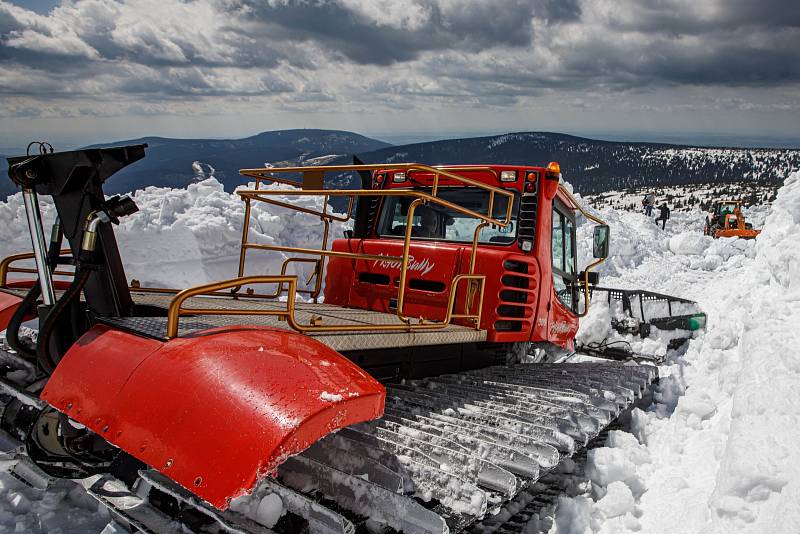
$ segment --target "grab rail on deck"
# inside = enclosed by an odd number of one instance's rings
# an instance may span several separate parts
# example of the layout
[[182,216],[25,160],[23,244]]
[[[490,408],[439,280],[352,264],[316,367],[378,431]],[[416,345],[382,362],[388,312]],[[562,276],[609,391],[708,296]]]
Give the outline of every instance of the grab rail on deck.
[[[432,203],[482,221],[475,228],[471,247],[469,275],[473,275],[480,231],[490,224],[505,228],[510,223],[513,209],[514,193],[455,173],[450,171],[486,171],[496,173],[490,167],[474,166],[445,169],[414,163],[396,164],[343,165],[329,166],[265,168],[240,170],[241,174],[255,179],[255,189],[240,189],[236,191],[245,203],[245,219],[242,232],[238,276],[244,277],[247,250],[255,249],[320,256],[317,260],[308,262],[306,258],[287,257],[282,266],[281,275],[285,275],[288,264],[293,261],[315,263],[314,271],[309,279],[316,278],[313,290],[295,289],[299,293],[307,293],[316,301],[321,291],[322,275],[326,258],[331,256],[365,260],[400,261],[400,274],[397,313],[399,319],[409,325],[412,319],[404,315],[406,284],[412,227],[409,223],[420,205]],[[383,256],[327,250],[331,221],[344,222],[351,219],[355,198],[368,197],[409,197],[415,199],[410,203],[407,213],[402,257]],[[324,225],[321,249],[314,249],[254,243],[249,242],[249,224],[253,200],[318,216]],[[410,189],[324,190],[324,176],[326,172],[344,171],[355,172],[377,170],[403,170],[409,175],[413,172],[423,172],[432,174],[431,193]],[[486,215],[438,197],[441,177],[485,191],[489,196]],[[273,198],[277,196],[322,197],[323,207],[321,212]],[[347,212],[342,218],[328,212],[328,200],[332,197],[349,197]],[[465,314],[471,309],[479,284],[482,295],[484,278],[472,277],[468,287],[465,305]],[[501,218],[494,217],[495,195],[507,197],[505,215]],[[261,189],[261,184],[268,181],[291,186],[301,189]],[[276,173],[303,174],[303,182],[278,177]],[[276,297],[284,292],[283,284],[279,284],[276,293],[270,296]],[[232,293],[236,293],[241,288],[234,286]]]
[[[296,316],[297,276],[263,276],[259,275],[244,277],[192,287],[177,293],[170,302],[168,310],[166,336],[171,339],[178,336],[180,317],[186,315],[253,315],[276,316],[281,320],[285,320],[291,328],[301,333],[325,333],[367,331],[397,331],[432,330],[444,328],[455,318],[474,320],[476,327],[480,324],[483,296],[484,275],[471,275],[459,274],[452,281],[446,316],[443,321],[428,321],[421,318],[415,325],[410,323],[386,325],[363,324],[355,325],[322,325],[312,316],[310,323],[301,323]],[[289,284],[285,309],[243,308],[236,309],[192,308],[184,307],[184,302],[193,297],[219,295],[219,291],[254,284]],[[455,314],[453,311],[457,286],[463,280],[477,280],[481,281],[477,312],[471,315],[467,309],[464,314]]]
[[[8,280],[8,274],[13,273],[18,273],[35,274],[38,272],[35,268],[15,267],[12,266],[13,263],[26,260],[34,259],[34,252],[27,252],[10,255],[0,260],[0,288],[7,288]],[[57,270],[52,273],[55,275],[70,276],[74,276],[74,271],[61,271]],[[71,255],[71,249],[64,249],[60,251],[60,255]]]

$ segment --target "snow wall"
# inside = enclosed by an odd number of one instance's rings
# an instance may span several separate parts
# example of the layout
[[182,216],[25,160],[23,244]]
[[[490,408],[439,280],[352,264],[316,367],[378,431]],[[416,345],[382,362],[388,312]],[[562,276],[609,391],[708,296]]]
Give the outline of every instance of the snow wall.
[[[138,212],[124,219],[115,229],[128,279],[136,279],[146,286],[181,288],[212,281],[236,277],[245,205],[238,195],[225,192],[221,183],[210,177],[180,189],[150,187],[135,192],[132,196],[139,208]],[[322,246],[323,226],[319,218],[259,202],[253,202],[248,240],[257,243],[318,248]],[[31,251],[21,192],[17,193],[0,205],[0,255]],[[252,250],[248,252],[246,274],[278,274],[286,255],[278,252]],[[277,198],[312,209],[321,209],[321,199],[313,197]],[[42,197],[41,210],[47,229],[52,223],[56,211],[48,197]],[[334,224],[331,238],[342,236],[342,228]]]
[[[612,431],[607,446],[589,452],[586,470],[591,489],[562,499],[552,534],[605,533],[797,533],[800,526],[800,417],[796,402],[800,381],[799,333],[800,313],[800,172],[788,177],[766,217],[763,232],[756,240],[712,239],[701,234],[702,214],[679,216],[669,221],[666,234],[657,229],[640,214],[608,211],[601,214],[612,226],[612,258],[601,268],[603,285],[644,288],[696,299],[709,317],[706,332],[690,342],[685,353],[673,357],[661,371],[670,375],[656,387],[653,406],[633,413],[632,433]],[[594,315],[608,317],[608,307],[596,306],[582,324],[579,335],[592,339],[610,334]],[[586,239],[591,228],[581,227]]]

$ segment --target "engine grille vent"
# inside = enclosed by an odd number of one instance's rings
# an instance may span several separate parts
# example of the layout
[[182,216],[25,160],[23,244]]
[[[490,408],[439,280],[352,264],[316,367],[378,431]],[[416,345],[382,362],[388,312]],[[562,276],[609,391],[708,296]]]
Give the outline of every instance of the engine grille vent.
[[530,274],[534,269],[527,257],[517,257],[513,259],[506,259],[503,263],[504,271],[500,278],[501,284],[498,304],[496,311],[498,319],[495,323],[495,330],[505,332],[520,332],[530,330],[532,326],[533,305],[535,301],[537,282],[536,278]]
[[522,195],[520,206],[520,210],[518,218],[518,237],[530,238],[534,238],[537,209],[537,194],[535,190],[534,192],[527,192]]

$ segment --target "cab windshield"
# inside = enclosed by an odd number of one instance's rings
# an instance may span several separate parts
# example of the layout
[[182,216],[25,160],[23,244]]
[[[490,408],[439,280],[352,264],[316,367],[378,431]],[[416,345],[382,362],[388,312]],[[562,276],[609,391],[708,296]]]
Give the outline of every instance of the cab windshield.
[[[433,203],[416,207],[412,222],[412,238],[459,242],[472,242],[475,229],[481,220]],[[386,197],[378,228],[379,236],[405,236],[408,208],[415,197]],[[488,215],[489,194],[483,190],[472,188],[439,188],[438,197],[459,206],[484,215]],[[516,220],[518,199],[515,195],[510,224],[506,227],[491,226],[483,227],[478,242],[486,244],[510,244],[516,240]],[[505,217],[508,199],[504,196],[495,195],[492,217],[502,221]],[[417,189],[430,194],[431,189]]]

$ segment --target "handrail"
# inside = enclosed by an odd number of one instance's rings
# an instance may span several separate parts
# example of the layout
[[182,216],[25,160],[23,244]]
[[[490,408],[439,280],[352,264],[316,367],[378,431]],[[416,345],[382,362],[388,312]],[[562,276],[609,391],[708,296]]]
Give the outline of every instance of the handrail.
[[[33,274],[39,272],[35,269],[31,268],[11,267],[11,264],[15,262],[30,259],[34,259],[34,252],[27,252],[10,255],[0,260],[0,287],[7,287],[9,273],[20,273]],[[56,275],[72,276],[75,273],[71,271],[56,271],[52,273]],[[70,249],[64,249],[60,251],[61,255],[73,253]]]
[[[607,258],[603,257],[587,266],[584,270],[584,312],[578,313],[576,309],[576,314],[579,318],[587,315],[589,310],[589,303],[590,299],[589,292],[589,272],[596,267],[603,263]],[[588,212],[577,200],[572,194],[563,184],[559,184],[558,190],[563,193],[573,205],[578,210],[588,219],[600,225],[607,225],[607,223],[598,217]]]
[[[461,183],[483,189],[487,191],[508,196],[509,201],[513,201],[513,194],[501,188],[489,185],[482,182],[453,173],[438,167],[415,163],[402,163],[392,164],[384,163],[382,164],[344,165],[322,166],[290,167],[277,167],[242,169],[238,172],[242,175],[252,177],[258,180],[265,179],[281,183],[303,187],[305,184],[272,176],[266,173],[300,173],[304,175],[304,183],[306,175],[317,178],[327,172],[346,171],[397,170],[404,170],[409,173],[419,171],[432,173],[434,177],[432,186],[434,193],[438,188],[439,176],[443,176]],[[484,170],[479,167],[470,167],[465,170]]]
[[[315,324],[313,316],[311,324],[301,324],[295,316],[295,302],[297,290],[297,276],[282,276],[260,275],[243,277],[191,287],[177,293],[170,302],[168,309],[166,338],[171,339],[178,336],[180,317],[186,315],[253,315],[276,316],[281,320],[285,320],[291,328],[301,333],[351,332],[356,331],[394,331],[435,330],[447,327],[454,318],[472,320],[476,327],[480,324],[484,294],[485,275],[460,274],[455,276],[452,282],[445,319],[441,321],[428,321],[421,318],[417,324],[408,323],[389,325],[363,324],[355,325],[327,325]],[[207,296],[218,295],[221,290],[259,283],[266,284],[288,284],[286,309],[244,309],[184,308],[183,303],[190,298],[203,295]],[[463,280],[476,281],[480,282],[480,292],[476,314],[470,314],[468,306],[462,315],[453,313],[457,286]]]
[[[314,255],[318,255],[319,259],[312,277],[316,277],[314,291],[300,290],[311,294],[315,302],[321,291],[321,278],[326,257],[332,256],[365,260],[379,259],[373,255],[326,250],[329,234],[329,225],[332,220],[345,221],[351,218],[354,199],[360,197],[408,197],[413,198],[406,216],[406,228],[402,258],[381,256],[380,260],[392,260],[401,262],[397,311],[398,319],[409,325],[412,319],[404,315],[405,296],[411,235],[411,222],[415,209],[422,204],[432,203],[482,221],[475,228],[470,257],[469,274],[474,273],[478,239],[482,229],[489,225],[505,227],[510,223],[513,210],[514,193],[455,173],[450,171],[489,171],[497,174],[492,168],[481,166],[465,166],[448,169],[412,163],[392,164],[349,165],[242,169],[239,174],[255,178],[255,189],[240,189],[236,191],[246,204],[240,251],[238,276],[244,276],[247,250],[256,249]],[[249,243],[249,224],[252,199],[309,214],[319,216],[324,225],[322,249],[313,249]],[[427,172],[433,175],[430,193],[411,189],[358,189],[354,190],[324,189],[324,173],[334,171],[362,171],[366,170],[405,170],[409,175],[413,172]],[[440,176],[486,191],[490,195],[486,215],[438,197]],[[270,198],[277,196],[322,196],[325,205],[322,212]],[[330,197],[345,196],[349,198],[347,213],[344,217],[336,218],[327,212],[327,202]],[[494,216],[495,194],[507,197],[505,213],[502,218]],[[261,181],[273,181],[302,189],[260,189]],[[304,177],[302,182],[280,178],[275,173],[301,173]],[[477,290],[474,282],[470,282],[466,304],[471,305]],[[281,274],[285,274],[290,257],[283,264]],[[282,292],[283,286],[279,285],[277,295]],[[233,287],[233,293],[237,292],[241,288]]]
[[288,283],[290,295],[294,298],[297,283],[296,276],[252,276],[238,278],[196,286],[182,290],[173,297],[168,308],[166,337],[171,339],[178,336],[179,328],[179,317],[186,314],[199,315],[261,315],[294,316],[295,299],[291,298],[286,301],[287,306],[286,310],[246,310],[228,309],[224,310],[214,309],[189,309],[183,308],[183,303],[188,299],[195,296],[212,294],[221,290],[257,283]]
[[[397,196],[421,198],[427,202],[431,202],[469,216],[480,219],[494,225],[505,227],[510,223],[513,208],[514,194],[508,191],[502,190],[504,196],[509,198],[505,216],[502,220],[463,207],[428,193],[410,189],[398,189],[384,190],[363,190],[359,189],[349,190],[257,190],[239,189],[235,192],[242,198],[249,198],[277,205],[278,201],[269,200],[260,197],[265,196],[345,196],[359,197],[366,196],[392,197]],[[279,203],[292,209],[297,209],[289,205]],[[344,219],[339,222],[344,222],[349,219]]]

